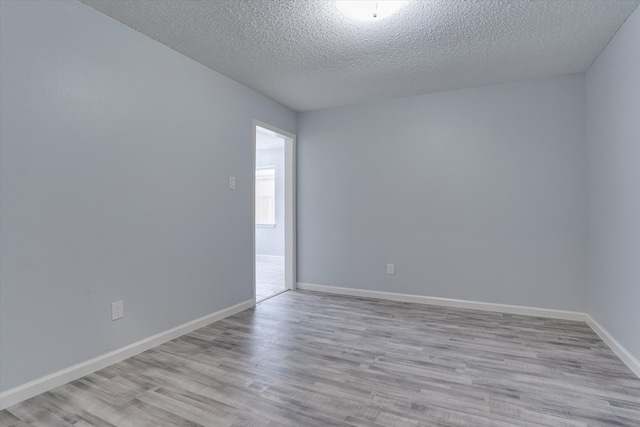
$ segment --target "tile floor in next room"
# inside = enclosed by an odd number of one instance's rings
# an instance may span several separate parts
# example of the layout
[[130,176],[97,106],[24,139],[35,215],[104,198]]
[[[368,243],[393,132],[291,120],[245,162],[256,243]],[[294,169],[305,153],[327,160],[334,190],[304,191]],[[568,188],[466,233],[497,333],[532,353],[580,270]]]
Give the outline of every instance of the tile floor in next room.
[[258,302],[271,297],[285,290],[285,277],[284,270],[285,264],[284,257],[278,256],[260,255],[256,255],[256,300]]

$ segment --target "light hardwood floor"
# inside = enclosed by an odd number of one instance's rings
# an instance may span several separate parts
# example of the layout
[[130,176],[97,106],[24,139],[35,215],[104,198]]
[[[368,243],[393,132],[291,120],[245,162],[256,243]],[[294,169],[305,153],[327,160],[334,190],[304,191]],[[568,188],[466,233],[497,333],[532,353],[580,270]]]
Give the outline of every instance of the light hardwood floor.
[[255,307],[0,412],[1,426],[89,426],[195,426],[343,426],[596,426],[601,425],[640,426],[640,381],[584,323],[295,291],[266,300]]

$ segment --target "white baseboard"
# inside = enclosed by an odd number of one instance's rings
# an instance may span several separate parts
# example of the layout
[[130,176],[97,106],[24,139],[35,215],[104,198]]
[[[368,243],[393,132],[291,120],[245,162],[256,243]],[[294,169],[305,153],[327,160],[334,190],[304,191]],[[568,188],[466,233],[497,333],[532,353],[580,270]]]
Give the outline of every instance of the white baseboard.
[[285,258],[284,256],[274,255],[260,254],[256,254],[256,257],[260,257],[271,258],[283,259]]
[[255,301],[251,299],[175,327],[113,351],[29,382],[6,391],[0,394],[0,411],[13,405],[94,372],[116,363],[207,325],[240,312],[255,305]]
[[302,283],[298,282],[297,289],[354,296],[374,298],[405,302],[451,307],[470,309],[503,313],[533,316],[586,322],[586,313],[579,312],[523,306],[481,302],[406,294],[350,288]]
[[601,325],[586,313],[551,309],[480,302],[442,298],[359,289],[303,283],[298,282],[297,289],[353,296],[365,297],[433,305],[507,313],[559,319],[586,322],[592,329],[636,376],[640,378],[640,361],[635,357],[623,346]]
[[[254,300],[248,300],[176,327],[100,356],[40,378],[6,391],[0,394],[0,411],[13,405],[116,363],[202,327],[240,312],[255,305]],[[603,327],[589,315],[579,312],[480,302],[377,291],[303,283],[297,282],[297,289],[337,294],[443,306],[543,317],[586,322],[594,331],[631,370],[640,379],[640,362]]]
[[600,324],[589,315],[586,315],[586,322],[591,328],[624,363],[629,367],[634,374],[640,378],[640,361],[635,357],[622,345]]

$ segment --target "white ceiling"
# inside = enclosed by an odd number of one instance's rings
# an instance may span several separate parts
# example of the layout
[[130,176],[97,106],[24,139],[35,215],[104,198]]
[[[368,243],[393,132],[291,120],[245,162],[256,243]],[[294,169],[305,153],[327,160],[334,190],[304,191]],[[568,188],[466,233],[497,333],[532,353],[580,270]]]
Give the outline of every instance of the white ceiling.
[[587,69],[638,4],[640,0],[469,0],[411,1],[397,13],[383,20],[363,21],[344,16],[331,0],[80,0],[88,5],[160,42],[296,111],[306,111],[389,98],[583,72]]

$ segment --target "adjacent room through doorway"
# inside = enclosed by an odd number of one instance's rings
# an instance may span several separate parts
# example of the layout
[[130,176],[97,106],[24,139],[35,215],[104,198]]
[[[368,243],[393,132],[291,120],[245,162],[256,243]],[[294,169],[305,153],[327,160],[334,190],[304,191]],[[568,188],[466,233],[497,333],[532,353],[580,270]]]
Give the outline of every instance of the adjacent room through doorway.
[[256,126],[256,154],[255,189],[255,245],[256,301],[258,302],[278,294],[286,290],[285,285],[285,137],[263,127]]

